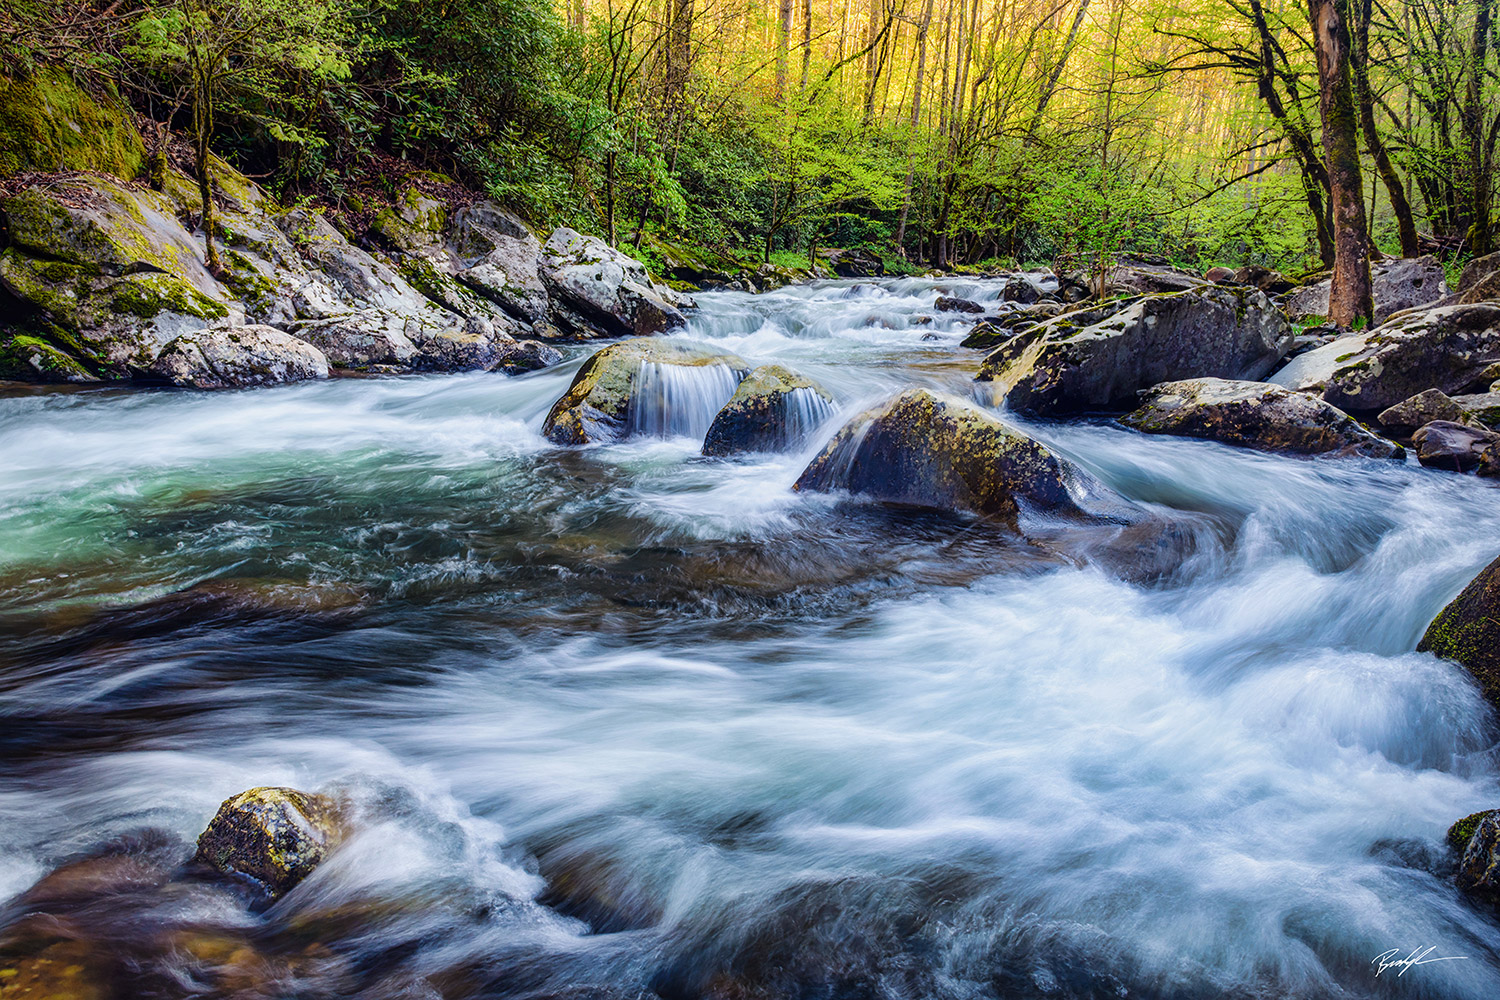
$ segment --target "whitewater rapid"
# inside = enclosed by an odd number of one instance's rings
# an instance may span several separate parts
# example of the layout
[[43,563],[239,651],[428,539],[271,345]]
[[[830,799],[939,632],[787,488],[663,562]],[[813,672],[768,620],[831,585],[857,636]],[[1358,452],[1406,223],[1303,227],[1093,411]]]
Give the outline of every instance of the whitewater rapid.
[[[567,450],[547,444],[540,423],[588,351],[546,372],[351,379],[240,392],[33,391],[0,397],[0,900],[13,896],[70,854],[143,826],[194,839],[223,797],[257,784],[346,789],[361,806],[362,832],[259,920],[270,935],[296,926],[375,970],[325,994],[389,995],[394,982],[461,980],[473,996],[1158,997],[1500,997],[1500,924],[1457,896],[1442,835],[1453,819],[1500,803],[1495,719],[1462,669],[1412,650],[1430,618],[1500,549],[1500,508],[1491,484],[1390,461],[1288,458],[1126,431],[1103,421],[1022,426],[1126,496],[1185,527],[1172,571],[1143,576],[983,521],[791,491],[799,471],[844,418],[910,384],[968,394],[980,354],[957,347],[967,324],[933,308],[939,293],[994,302],[1002,282],[824,282],[761,295],[705,293],[684,337],[807,374],[832,391],[838,407],[796,454],[703,459],[697,439],[734,381],[708,372],[680,423],[658,420],[625,444]],[[332,616],[230,617],[159,629],[110,626],[112,610],[221,579],[279,580],[358,593],[357,609]],[[1377,954],[1425,947],[1454,960],[1378,975]]]

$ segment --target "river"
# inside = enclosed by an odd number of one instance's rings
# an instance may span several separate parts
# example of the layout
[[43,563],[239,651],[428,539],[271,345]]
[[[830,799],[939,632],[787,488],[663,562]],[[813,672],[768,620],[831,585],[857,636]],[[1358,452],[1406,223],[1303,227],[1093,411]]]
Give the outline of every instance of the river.
[[[1442,836],[1453,819],[1500,803],[1495,721],[1460,667],[1412,651],[1427,622],[1500,548],[1500,496],[1489,483],[1390,461],[1288,458],[1126,431],[1101,420],[1021,426],[1131,499],[1187,527],[1173,565],[1140,572],[987,522],[791,490],[800,469],[845,417],[911,383],[971,394],[979,353],[957,347],[963,324],[932,307],[938,292],[995,300],[999,283],[826,282],[759,295],[706,293],[685,337],[808,373],[835,393],[839,411],[799,454],[703,459],[695,438],[663,436],[569,451],[546,443],[540,422],[589,351],[554,369],[514,378],[483,374],[346,379],[240,392],[14,390],[0,399],[0,900],[13,897],[68,856],[130,831],[154,827],[190,845],[223,798],[256,784],[339,790],[358,805],[359,832],[288,897],[256,916],[206,908],[191,919],[253,925],[261,937],[310,936],[340,959],[337,975],[306,977],[284,996],[731,997],[1500,997],[1500,924],[1458,897]],[[196,585],[201,593],[256,593],[258,602],[175,602],[168,595]],[[1438,962],[1382,971],[1376,955],[1429,948]]]

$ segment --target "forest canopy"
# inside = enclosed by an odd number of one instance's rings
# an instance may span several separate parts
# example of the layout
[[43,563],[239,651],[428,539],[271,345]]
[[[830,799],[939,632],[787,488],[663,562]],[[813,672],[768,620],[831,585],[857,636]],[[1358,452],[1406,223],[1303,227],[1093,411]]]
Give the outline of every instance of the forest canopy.
[[[414,169],[440,175],[511,205],[540,225],[569,224],[650,258],[657,241],[685,242],[742,258],[802,264],[817,246],[870,246],[899,267],[978,265],[988,261],[1071,263],[1126,250],[1196,266],[1257,264],[1294,270],[1330,266],[1334,259],[1333,187],[1319,107],[1319,70],[1309,4],[1274,0],[877,0],[849,5],[820,0],[150,0],[0,0],[0,61],[10,77],[63,66],[85,85],[112,89],[134,106],[153,161],[228,159],[290,204],[307,198],[336,205]],[[1494,249],[1495,150],[1500,139],[1500,73],[1493,0],[1311,0],[1338,15],[1352,100],[1350,136],[1368,239],[1384,254],[1438,253],[1451,262]]]

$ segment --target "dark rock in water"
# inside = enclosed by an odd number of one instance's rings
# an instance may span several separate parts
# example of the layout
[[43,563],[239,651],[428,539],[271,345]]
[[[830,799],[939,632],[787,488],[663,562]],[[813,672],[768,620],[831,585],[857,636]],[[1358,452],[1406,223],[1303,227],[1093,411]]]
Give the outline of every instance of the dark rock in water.
[[1148,433],[1190,436],[1266,451],[1311,455],[1318,454],[1354,455],[1375,458],[1403,458],[1403,448],[1370,432],[1351,417],[1317,397],[1264,383],[1218,379],[1196,379],[1161,384],[1149,390],[1141,407],[1120,420],[1125,425]]
[[976,379],[1001,383],[1007,405],[1023,413],[1058,415],[1093,411],[1128,410],[1135,406],[1138,392],[1160,383],[1188,378],[1212,377],[1255,380],[1264,376],[1291,347],[1292,333],[1284,316],[1261,292],[1209,287],[1199,290],[1145,297],[1107,318],[1095,321],[1093,309],[1060,316],[1001,346],[983,361]]
[[936,301],[935,307],[938,312],[955,312],[975,314],[981,314],[985,311],[983,306],[970,300],[955,297],[939,296]]
[[1007,281],[1001,296],[1004,301],[1026,304],[1036,303],[1041,297],[1041,291],[1033,282],[1023,277],[1016,276]]
[[283,787],[258,787],[226,799],[199,840],[195,860],[225,874],[248,877],[263,887],[272,899],[291,890],[317,867],[345,836],[339,804],[326,796],[310,794]]
[[883,261],[879,256],[863,248],[853,248],[844,250],[834,250],[827,255],[831,270],[838,276],[849,278],[882,276],[885,272]]
[[1382,411],[1377,418],[1379,425],[1390,433],[1400,437],[1408,437],[1419,428],[1434,421],[1442,421],[1467,424],[1472,423],[1467,412],[1452,399],[1438,389],[1428,389]]
[[1487,370],[1500,356],[1500,302],[1471,305],[1454,305],[1407,313],[1373,330],[1341,337],[1324,347],[1298,356],[1267,380],[1300,391],[1315,392],[1340,409],[1357,414],[1377,413],[1433,387],[1451,396],[1464,392],[1482,379]]
[[202,389],[216,389],[260,386],[329,377],[328,359],[311,344],[268,326],[242,326],[209,328],[180,336],[168,343],[149,368],[152,373],[178,386]]
[[716,416],[705,437],[702,453],[707,456],[721,456],[750,451],[779,451],[798,447],[813,430],[834,413],[832,396],[815,382],[778,365],[758,367],[741,381],[732,398]]
[[[1445,272],[1441,263],[1431,255],[1418,258],[1396,258],[1374,264],[1371,268],[1372,294],[1376,324],[1383,323],[1396,313],[1437,303],[1448,294]],[[1294,318],[1328,315],[1331,283],[1330,279],[1300,288],[1287,300],[1287,312]]]
[[1496,559],[1477,575],[1460,594],[1441,611],[1429,625],[1416,649],[1456,661],[1467,669],[1477,680],[1490,703],[1500,708],[1500,559]]
[[104,897],[155,890],[166,884],[187,855],[187,847],[175,835],[159,830],[146,830],[122,836],[84,855],[65,862],[42,878],[15,900],[17,907],[28,911],[49,910],[90,902]]
[[537,340],[522,340],[503,346],[494,369],[513,375],[544,369],[560,363],[563,359],[562,353],[556,348]]
[[105,951],[89,941],[63,940],[17,959],[0,959],[0,998],[6,1000],[115,1000],[117,970]]
[[1461,891],[1488,903],[1500,903],[1500,809],[1470,815],[1457,823],[1448,832],[1448,842],[1461,854],[1456,883]]
[[1469,472],[1480,466],[1486,449],[1500,442],[1500,435],[1482,428],[1446,421],[1438,420],[1424,425],[1413,434],[1412,441],[1418,459],[1424,466],[1458,472]]
[[[627,438],[633,430],[629,422],[640,374],[651,366],[698,369],[729,386],[704,417],[709,421],[733,394],[737,384],[751,366],[739,357],[706,346],[680,341],[638,338],[612,345],[594,354],[581,367],[566,393],[554,404],[544,423],[543,432],[552,443],[566,445],[613,442]],[[662,399],[653,401],[663,408],[700,401]]]
[[1075,495],[1092,485],[1087,476],[1028,437],[963,399],[913,388],[852,419],[805,469],[794,487],[799,490],[821,492],[844,490],[888,502],[976,513],[1014,521],[1022,509],[1085,515]]

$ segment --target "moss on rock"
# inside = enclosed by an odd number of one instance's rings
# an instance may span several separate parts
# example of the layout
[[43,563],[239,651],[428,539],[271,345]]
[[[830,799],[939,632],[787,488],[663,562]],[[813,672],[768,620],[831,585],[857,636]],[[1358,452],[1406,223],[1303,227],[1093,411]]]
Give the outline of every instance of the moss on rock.
[[247,877],[262,886],[273,899],[295,887],[344,839],[345,831],[340,806],[330,798],[283,787],[257,787],[225,800],[199,840],[195,860],[225,874]]
[[1465,589],[1437,615],[1429,625],[1417,648],[1456,661],[1467,669],[1478,681],[1485,696],[1493,705],[1500,707],[1500,559],[1496,559],[1477,575]]
[[144,158],[144,147],[123,101],[106,89],[98,97],[82,89],[63,67],[40,67],[26,75],[0,75],[0,177],[26,170],[57,171],[98,171],[129,179],[137,176]]

